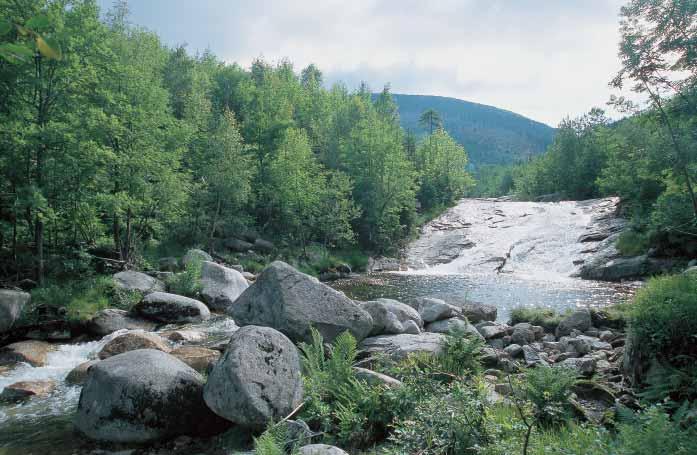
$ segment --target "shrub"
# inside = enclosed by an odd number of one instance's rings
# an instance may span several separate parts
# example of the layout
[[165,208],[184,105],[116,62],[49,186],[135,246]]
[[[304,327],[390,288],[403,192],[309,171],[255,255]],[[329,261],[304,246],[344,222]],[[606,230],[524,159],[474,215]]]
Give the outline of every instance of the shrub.
[[183,272],[173,275],[167,282],[168,289],[173,293],[190,297],[197,297],[201,290],[201,278],[202,260],[192,260],[187,264],[185,269]]
[[396,362],[386,358],[377,359],[378,369],[386,374],[393,376],[401,380],[405,380],[411,377],[426,377],[443,382],[450,382],[456,379],[462,379],[476,375],[482,372],[481,357],[481,351],[484,344],[480,339],[473,337],[466,332],[456,330],[446,335],[441,352],[437,355],[426,353],[411,353],[406,359]]
[[363,447],[372,442],[385,431],[393,416],[389,402],[390,395],[384,386],[371,386],[357,379],[353,367],[357,353],[357,344],[355,338],[348,332],[344,332],[335,339],[333,344],[325,351],[324,341],[320,333],[313,328],[311,344],[301,343],[300,348],[302,354],[303,374],[305,389],[305,403],[301,415],[306,422],[325,434],[325,441],[355,448]]
[[128,310],[143,297],[138,291],[128,291],[115,287],[111,276],[99,276],[85,278],[80,280],[56,282],[35,289],[31,292],[32,298],[31,303],[24,311],[21,322],[27,324],[35,323],[47,319],[63,318],[72,321],[83,321],[89,319],[100,310],[111,307]]
[[527,322],[533,325],[542,326],[547,331],[553,332],[556,328],[563,317],[553,309],[544,307],[519,307],[513,309],[510,316],[512,325],[523,322]]
[[697,358],[697,344],[694,339],[697,332],[697,278],[687,275],[676,275],[651,279],[646,286],[638,291],[634,299],[634,304],[630,310],[627,358],[626,367],[632,371],[633,378],[638,384],[649,385],[645,395],[649,400],[659,401],[669,397],[672,401],[692,400],[697,398],[697,388],[693,379],[694,363]]
[[637,256],[646,253],[650,246],[650,238],[648,234],[629,229],[623,232],[619,237],[616,243],[616,247],[620,254],[624,256]]
[[572,393],[572,388],[577,380],[577,373],[572,369],[559,367],[551,368],[540,367],[526,370],[522,377],[514,389],[517,398],[523,400],[531,405],[532,416],[537,423],[544,427],[553,426],[564,421],[570,416],[572,408],[569,399]]
[[485,398],[482,388],[458,382],[448,387],[445,392],[435,396],[423,396],[417,401],[409,414],[395,423],[393,432],[389,437],[392,447],[392,453],[416,453],[428,455],[479,453],[478,448],[489,441],[485,416]]
[[697,429],[693,426],[682,429],[679,424],[673,421],[661,407],[652,407],[638,415],[630,421],[619,425],[619,432],[614,453],[618,455],[647,455],[664,454],[685,455],[697,453]]

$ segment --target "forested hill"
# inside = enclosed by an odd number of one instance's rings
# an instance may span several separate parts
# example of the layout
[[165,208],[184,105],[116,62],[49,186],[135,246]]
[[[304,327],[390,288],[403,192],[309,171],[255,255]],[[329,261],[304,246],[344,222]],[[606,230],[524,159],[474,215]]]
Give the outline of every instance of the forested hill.
[[402,126],[420,135],[426,133],[425,129],[419,125],[419,117],[426,109],[433,109],[439,113],[449,134],[465,147],[473,164],[509,164],[525,160],[530,156],[542,153],[552,141],[555,129],[544,124],[506,110],[453,98],[436,96],[392,94],[398,106]]

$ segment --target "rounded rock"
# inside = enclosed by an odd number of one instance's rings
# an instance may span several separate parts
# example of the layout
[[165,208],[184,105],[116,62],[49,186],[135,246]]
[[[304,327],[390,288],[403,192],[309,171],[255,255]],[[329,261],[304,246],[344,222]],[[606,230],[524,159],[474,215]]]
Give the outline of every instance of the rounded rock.
[[119,443],[145,443],[180,435],[190,435],[209,434],[221,428],[222,423],[205,405],[202,395],[204,381],[201,375],[176,358],[157,350],[143,349],[117,355],[92,366],[81,394],[74,423],[78,430],[91,439]]
[[295,346],[285,335],[271,328],[254,326],[246,326],[234,333],[222,357],[212,370],[204,389],[204,398],[206,403],[213,412],[230,421],[246,427],[262,430],[269,421],[284,418],[301,403],[303,394],[299,355]]

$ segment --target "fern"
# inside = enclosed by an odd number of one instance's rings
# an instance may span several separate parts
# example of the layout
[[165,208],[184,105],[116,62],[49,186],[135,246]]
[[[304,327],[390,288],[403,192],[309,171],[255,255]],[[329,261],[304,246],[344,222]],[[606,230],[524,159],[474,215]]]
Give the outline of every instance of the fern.
[[271,424],[268,429],[257,438],[254,439],[255,455],[285,455],[285,427]]

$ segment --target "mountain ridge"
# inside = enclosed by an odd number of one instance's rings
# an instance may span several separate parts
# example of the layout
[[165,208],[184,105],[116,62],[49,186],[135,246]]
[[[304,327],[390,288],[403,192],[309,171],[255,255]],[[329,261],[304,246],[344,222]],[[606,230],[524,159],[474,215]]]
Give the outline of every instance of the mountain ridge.
[[543,153],[552,141],[555,133],[555,129],[541,122],[529,118],[515,112],[493,106],[450,97],[435,95],[418,95],[395,93],[392,95],[398,107],[402,127],[415,133],[420,136],[426,134],[426,130],[419,125],[419,118],[422,112],[430,108],[439,112],[446,130],[456,140],[465,147],[474,166],[493,164],[511,164],[527,160],[531,157]]

